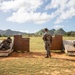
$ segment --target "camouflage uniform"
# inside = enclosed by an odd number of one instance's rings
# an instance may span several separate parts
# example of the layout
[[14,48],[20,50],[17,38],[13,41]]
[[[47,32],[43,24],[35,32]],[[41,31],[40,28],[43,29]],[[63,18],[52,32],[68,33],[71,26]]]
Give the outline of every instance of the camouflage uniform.
[[47,56],[45,57],[49,57],[50,56],[51,57],[50,47],[52,42],[52,37],[50,33],[49,32],[45,32],[44,36],[43,34],[43,39],[45,43],[45,49],[47,52]]

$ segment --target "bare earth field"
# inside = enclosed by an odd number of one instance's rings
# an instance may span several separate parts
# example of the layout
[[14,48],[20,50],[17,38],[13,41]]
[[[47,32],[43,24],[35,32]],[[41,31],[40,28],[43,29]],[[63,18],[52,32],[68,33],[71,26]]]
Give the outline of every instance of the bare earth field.
[[[0,57],[0,59],[4,59],[2,60],[6,59],[10,59],[19,57],[32,58],[37,58],[35,59],[40,58],[45,58],[46,55],[45,52],[28,52],[30,53],[25,52],[25,53],[20,52],[16,53],[18,52],[14,52],[7,57]],[[56,59],[67,60],[71,60],[75,61],[75,56],[68,56],[67,54],[63,53],[59,52],[61,53],[57,52],[53,52],[51,53],[52,57],[47,59],[50,59],[55,58]]]
[[75,75],[75,57],[73,56],[68,56],[62,53],[57,54],[59,53],[50,53],[52,54],[52,58],[44,58],[45,54],[46,53],[41,52],[37,52],[23,53],[17,53],[16,52],[12,53],[9,57],[0,57],[0,75]]
[[[34,38],[36,37],[31,37],[30,40],[30,51],[29,53],[25,52],[26,53],[17,52],[19,53],[15,52],[14,52],[7,57],[0,57],[0,75],[75,75],[75,56],[68,56],[67,54],[59,52],[55,52],[51,51],[51,53],[52,57],[50,58],[45,58],[45,53],[46,55],[44,48],[44,44],[41,37],[38,37]],[[70,37],[69,39],[71,39]]]

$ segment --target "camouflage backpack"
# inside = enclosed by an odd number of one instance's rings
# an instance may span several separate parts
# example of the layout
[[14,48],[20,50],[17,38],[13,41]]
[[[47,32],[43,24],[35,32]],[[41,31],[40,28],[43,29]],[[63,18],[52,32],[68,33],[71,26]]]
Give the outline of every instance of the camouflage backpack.
[[49,34],[45,34],[43,38],[44,41],[48,41],[52,42],[52,36]]

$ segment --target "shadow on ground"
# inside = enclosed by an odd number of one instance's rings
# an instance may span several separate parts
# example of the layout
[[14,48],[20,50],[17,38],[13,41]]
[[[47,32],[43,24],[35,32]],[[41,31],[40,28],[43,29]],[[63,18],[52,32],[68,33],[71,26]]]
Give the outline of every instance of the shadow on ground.
[[[9,59],[16,58],[21,58],[19,57],[23,58],[21,57],[30,58],[45,58],[46,54],[45,52],[24,52],[26,53],[18,52],[14,52],[7,57],[0,57],[0,59],[11,58]],[[64,53],[59,52],[61,53],[56,52],[52,52],[51,55],[52,55],[51,59],[63,60],[74,61],[75,63],[75,56],[69,56]],[[49,59],[50,59],[50,58],[49,57]]]

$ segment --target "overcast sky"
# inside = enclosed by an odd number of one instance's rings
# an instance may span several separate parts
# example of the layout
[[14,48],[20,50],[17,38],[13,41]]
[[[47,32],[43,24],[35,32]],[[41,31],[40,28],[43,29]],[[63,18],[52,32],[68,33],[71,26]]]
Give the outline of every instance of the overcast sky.
[[52,29],[54,28],[55,29],[63,28],[65,31],[75,31],[75,0],[0,0],[0,29],[4,30],[9,29],[19,31],[31,33],[33,33],[40,30],[41,29],[45,28]]

